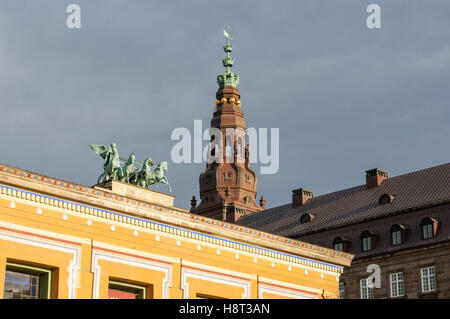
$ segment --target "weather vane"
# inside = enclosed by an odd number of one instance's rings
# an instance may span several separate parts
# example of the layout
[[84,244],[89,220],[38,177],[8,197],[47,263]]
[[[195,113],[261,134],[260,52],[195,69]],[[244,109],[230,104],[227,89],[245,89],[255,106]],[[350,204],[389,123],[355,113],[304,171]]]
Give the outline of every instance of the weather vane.
[[239,82],[239,75],[235,74],[236,73],[231,72],[230,68],[234,65],[234,60],[230,54],[233,48],[230,42],[232,39],[230,35],[229,26],[227,26],[223,31],[224,36],[227,38],[227,43],[223,48],[226,53],[226,57],[222,59],[222,65],[226,68],[225,72],[217,76],[217,82],[220,88],[222,88],[226,85],[232,86],[236,87]]
[[226,30],[222,31],[224,32],[224,35],[227,39],[227,44],[229,44],[229,43],[232,39],[229,32],[230,27],[228,26],[227,25]]

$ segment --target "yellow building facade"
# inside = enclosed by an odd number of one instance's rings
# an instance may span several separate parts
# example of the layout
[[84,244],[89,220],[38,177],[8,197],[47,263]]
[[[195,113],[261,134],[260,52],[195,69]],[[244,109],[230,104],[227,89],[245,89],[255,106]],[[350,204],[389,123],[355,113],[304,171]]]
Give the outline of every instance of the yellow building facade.
[[338,298],[339,277],[345,266],[349,266],[353,255],[189,213],[189,211],[173,206],[174,196],[115,181],[99,186],[89,187],[75,184],[0,164],[0,298],[61,298],[65,299],[84,298],[184,298],[188,299],[199,298]]

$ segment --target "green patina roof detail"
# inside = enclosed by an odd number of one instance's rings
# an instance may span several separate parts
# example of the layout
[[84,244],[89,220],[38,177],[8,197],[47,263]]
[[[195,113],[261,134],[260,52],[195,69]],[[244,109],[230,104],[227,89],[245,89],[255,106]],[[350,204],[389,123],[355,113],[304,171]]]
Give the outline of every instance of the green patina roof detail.
[[226,54],[225,58],[222,59],[223,66],[227,69],[225,72],[217,76],[217,82],[220,88],[222,88],[227,85],[236,87],[239,82],[239,75],[235,74],[236,73],[231,72],[230,68],[234,65],[234,60],[229,53],[232,52],[232,46],[230,42],[232,39],[229,33],[229,27],[227,27],[227,30],[224,30],[224,35],[227,39],[227,44],[223,47]]

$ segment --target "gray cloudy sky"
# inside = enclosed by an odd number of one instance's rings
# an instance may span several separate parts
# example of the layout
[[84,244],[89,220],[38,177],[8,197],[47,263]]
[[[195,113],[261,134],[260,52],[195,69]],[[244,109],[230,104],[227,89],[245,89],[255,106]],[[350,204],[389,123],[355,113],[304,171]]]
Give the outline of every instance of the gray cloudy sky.
[[[107,144],[117,142],[122,157],[134,151],[140,161],[149,155],[156,161],[169,160],[168,176],[176,196],[175,205],[188,208],[191,195],[198,195],[198,177],[205,164],[175,164],[170,161],[170,151],[175,142],[170,140],[171,131],[178,126],[193,129],[194,119],[202,119],[205,127],[209,124],[215,104],[216,76],[223,71],[220,60],[223,56],[223,27],[229,24],[233,38],[235,64],[234,71],[241,76],[240,90],[244,114],[248,127],[280,127],[280,170],[274,175],[258,175],[258,196],[265,195],[268,208],[291,201],[291,190],[300,187],[310,188],[317,195],[365,183],[364,171],[376,167],[386,169],[393,176],[448,162],[450,157],[450,0],[399,0],[247,1],[186,1],[50,0],[46,1],[0,0],[0,162],[50,176],[86,185],[94,185],[102,169],[102,160],[88,148],[88,143]],[[366,27],[366,7],[370,2],[381,5],[382,29],[371,30]],[[81,6],[82,29],[66,28],[66,6],[74,2]]]

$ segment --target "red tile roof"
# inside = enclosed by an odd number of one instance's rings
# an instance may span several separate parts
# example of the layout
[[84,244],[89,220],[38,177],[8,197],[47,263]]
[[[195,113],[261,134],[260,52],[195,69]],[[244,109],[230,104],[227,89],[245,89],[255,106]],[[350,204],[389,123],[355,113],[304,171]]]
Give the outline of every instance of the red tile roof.
[[[288,237],[295,237],[315,232],[388,216],[407,210],[430,206],[439,203],[450,202],[450,163],[437,166],[390,178],[382,182],[379,186],[367,190],[366,184],[315,197],[296,209],[292,207],[292,203],[272,208],[240,218],[237,223],[245,226]],[[380,204],[379,199],[384,194],[394,195],[392,203]],[[300,223],[300,217],[306,213],[315,216],[309,223]]]

